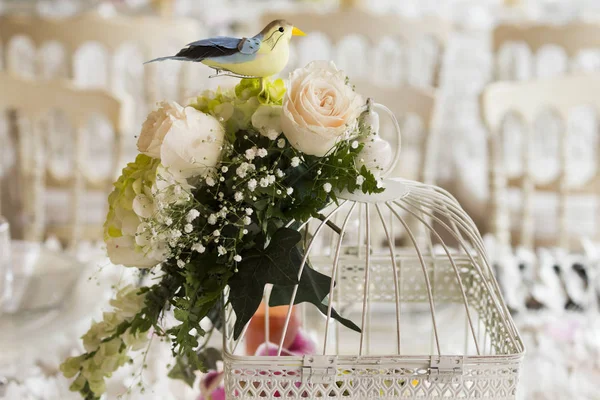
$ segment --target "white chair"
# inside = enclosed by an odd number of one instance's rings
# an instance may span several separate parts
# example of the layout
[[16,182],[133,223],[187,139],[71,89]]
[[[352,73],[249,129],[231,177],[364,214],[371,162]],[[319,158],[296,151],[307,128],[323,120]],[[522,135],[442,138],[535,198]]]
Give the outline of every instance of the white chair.
[[[439,86],[439,73],[446,44],[452,31],[452,25],[443,19],[431,17],[416,20],[394,15],[375,15],[352,8],[324,13],[307,12],[267,13],[262,16],[261,23],[262,27],[272,20],[284,18],[307,33],[307,37],[298,39],[292,43],[292,55],[288,69],[299,67],[314,59],[332,59],[353,78],[359,78],[387,85],[396,85],[407,83],[416,86]],[[353,39],[358,39],[358,43],[352,43]]]
[[[11,213],[10,217],[20,214],[24,218],[14,222],[15,229],[22,224],[25,240],[40,241],[50,236],[55,236],[71,247],[83,239],[102,239],[102,218],[91,223],[84,217],[89,211],[94,192],[105,213],[106,205],[106,196],[122,164],[122,132],[126,124],[124,107],[121,101],[104,90],[76,89],[67,83],[56,81],[39,82],[16,77],[0,72],[0,111],[13,111],[17,118],[12,120],[11,139],[18,151],[15,171],[7,176],[9,185],[19,191],[14,202],[22,207],[22,213]],[[112,137],[90,137],[89,124],[90,118],[100,114],[112,128]],[[72,128],[68,131],[53,132],[49,116],[58,111]],[[51,202],[53,196],[65,197],[68,201]],[[55,144],[56,135],[60,136],[61,146]]]
[[[153,108],[156,102],[168,98],[182,101],[194,94],[200,82],[191,82],[192,65],[188,63],[155,63],[142,66],[142,62],[161,56],[168,55],[200,37],[202,32],[195,21],[187,19],[176,19],[152,17],[127,17],[123,16],[103,17],[94,13],[89,13],[67,18],[57,19],[27,15],[12,15],[0,16],[0,41],[4,46],[5,69],[15,74],[21,75],[29,69],[29,74],[38,77],[63,78],[72,79],[79,84],[89,87],[84,75],[90,72],[90,66],[78,64],[76,57],[85,45],[94,44],[98,45],[107,52],[106,65],[95,65],[91,67],[106,79],[99,78],[101,86],[119,94],[125,92],[145,107],[135,114],[137,122],[148,112],[147,107]],[[16,38],[24,37],[32,43],[34,52],[32,56],[34,65],[24,65],[24,60],[13,57],[13,46]],[[36,51],[53,42],[57,54],[62,52],[63,66],[52,69]],[[128,65],[128,59],[116,65],[115,56],[127,46],[134,46],[134,54],[138,55],[133,65]],[[143,74],[143,81],[138,82],[138,87],[131,89],[132,81],[139,74]]]
[[[582,139],[577,127],[569,123],[569,116],[581,105],[590,106],[596,114],[600,111],[600,74],[590,74],[526,82],[500,82],[489,85],[484,91],[481,98],[482,117],[489,131],[489,170],[490,193],[489,214],[492,231],[504,245],[511,242],[511,233],[517,237],[512,243],[531,248],[535,245],[556,245],[568,249],[570,245],[578,244],[579,240],[569,233],[567,208],[568,200],[573,200],[573,195],[592,195],[597,199],[600,192],[599,149],[596,124],[589,138]],[[534,211],[539,211],[534,202],[534,195],[539,192],[550,192],[556,195],[558,203],[554,216],[558,218],[558,232],[552,243],[541,243],[535,229]],[[517,155],[522,168],[508,172],[506,162],[507,158],[503,125],[508,115],[516,115],[523,123],[524,129]],[[531,152],[536,151],[547,157],[549,152],[539,149],[553,140],[557,140],[555,148],[557,152],[554,163],[543,164],[543,168],[552,171],[552,165],[556,165],[556,173],[548,176],[543,182],[535,177],[536,161]],[[542,111],[551,109],[554,115],[562,121],[557,137],[552,138],[549,131],[543,131],[543,140],[536,136],[540,133],[534,126]],[[508,188],[518,188],[522,194],[518,226],[511,226],[508,193]],[[581,170],[576,165],[586,157],[595,167],[584,181],[574,182]],[[596,236],[600,237],[598,225],[600,214],[596,211],[582,217],[592,220]],[[549,224],[548,214],[544,220],[544,224]]]
[[[600,69],[600,59],[597,52],[600,48],[600,24],[580,21],[563,24],[542,24],[522,21],[517,23],[501,23],[493,29],[490,41],[493,65],[491,81],[526,81],[534,79],[556,77]],[[469,142],[468,150],[457,159],[457,175],[455,192],[462,204],[482,230],[486,228],[488,216],[486,207],[489,187],[486,182],[490,172],[478,167],[487,165],[485,144],[477,138],[466,136],[464,140]],[[478,126],[474,125],[475,134],[480,135]],[[513,130],[513,135],[518,136],[518,131]],[[507,132],[512,127],[506,126]],[[551,205],[546,201],[546,206]],[[551,120],[546,121],[551,124]]]

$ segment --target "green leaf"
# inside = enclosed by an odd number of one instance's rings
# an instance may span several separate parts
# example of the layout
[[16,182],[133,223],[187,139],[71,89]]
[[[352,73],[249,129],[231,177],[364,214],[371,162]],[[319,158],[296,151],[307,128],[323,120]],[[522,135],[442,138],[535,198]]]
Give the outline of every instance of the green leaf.
[[200,362],[202,363],[203,367],[209,370],[217,370],[217,361],[223,361],[221,351],[215,348],[208,347],[198,353],[198,357]]
[[[329,294],[332,279],[329,277],[311,268],[307,263],[304,267],[294,302],[294,304],[299,304],[304,302],[308,302],[314,305],[325,315],[327,315],[328,304],[323,301]],[[275,285],[270,295],[269,306],[273,307],[284,305],[289,305],[292,297],[294,286],[287,286]],[[332,308],[331,313],[331,317],[335,319],[348,328],[361,333],[361,329],[351,321],[342,317]]]
[[220,301],[214,304],[214,305],[207,314],[207,316],[213,325],[216,330],[221,331],[223,326],[222,315],[222,302]]
[[193,369],[189,364],[186,359],[182,356],[183,357],[176,357],[176,363],[174,367],[168,372],[168,377],[172,379],[176,379],[184,381],[188,386],[193,387],[196,376]]
[[236,322],[234,326],[234,339],[238,338],[244,327],[257,310],[262,300],[265,284],[270,283],[276,285],[294,286],[298,281],[299,266],[302,260],[301,256],[297,250],[296,245],[301,239],[301,235],[298,231],[287,228],[282,228],[276,231],[271,241],[265,249],[258,247],[248,250],[242,254],[243,261],[238,264],[238,272],[229,281],[230,290],[229,300],[236,314]]

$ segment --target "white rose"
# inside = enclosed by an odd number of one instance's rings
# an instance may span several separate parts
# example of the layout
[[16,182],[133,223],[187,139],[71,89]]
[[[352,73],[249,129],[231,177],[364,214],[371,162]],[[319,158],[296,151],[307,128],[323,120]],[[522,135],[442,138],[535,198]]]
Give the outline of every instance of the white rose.
[[361,96],[354,92],[346,83],[346,77],[344,73],[338,70],[333,62],[313,61],[304,68],[293,71],[290,75],[290,81],[283,102],[283,110],[281,118],[281,125],[283,132],[293,147],[309,155],[324,156],[335,145],[337,141],[343,138],[348,130],[348,126],[355,123],[363,104]]
[[206,174],[210,168],[215,167],[219,160],[224,137],[224,128],[216,118],[201,112],[191,107],[184,107],[174,102],[162,102],[160,108],[150,113],[142,128],[138,141],[138,150],[142,153],[154,158],[161,160],[161,164],[168,169],[170,173],[179,178],[188,178]]
[[154,158],[160,158],[160,149],[164,138],[171,128],[174,121],[184,118],[184,108],[176,102],[162,102],[157,110],[152,111],[148,116],[142,127],[137,143],[138,150],[142,153]]
[[185,119],[181,119],[174,122],[170,130],[164,138],[160,153],[161,164],[168,169],[170,173],[177,177],[188,178],[198,176],[205,176],[219,161],[224,140],[225,132],[224,128],[216,118],[190,107],[185,107]]

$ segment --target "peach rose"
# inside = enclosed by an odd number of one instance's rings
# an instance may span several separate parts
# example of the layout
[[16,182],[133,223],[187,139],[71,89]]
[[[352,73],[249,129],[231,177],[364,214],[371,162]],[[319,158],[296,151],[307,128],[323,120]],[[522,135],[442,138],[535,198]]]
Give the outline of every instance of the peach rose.
[[283,132],[293,147],[309,155],[324,156],[340,140],[345,138],[350,126],[355,123],[363,104],[362,98],[347,85],[345,74],[337,68],[333,62],[319,61],[313,61],[304,68],[293,71],[290,75],[290,81],[283,102],[283,110],[281,118],[281,125]]

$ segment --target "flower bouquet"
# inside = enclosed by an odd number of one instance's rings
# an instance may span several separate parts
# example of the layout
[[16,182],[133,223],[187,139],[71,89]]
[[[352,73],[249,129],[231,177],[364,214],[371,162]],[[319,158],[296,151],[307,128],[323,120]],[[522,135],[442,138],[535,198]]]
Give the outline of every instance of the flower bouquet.
[[[299,275],[304,253],[299,227],[310,218],[323,218],[319,211],[336,200],[339,191],[377,193],[384,190],[379,174],[391,163],[391,150],[387,142],[381,141],[365,116],[366,104],[349,84],[347,77],[330,62],[314,62],[293,72],[287,85],[282,80],[244,79],[232,90],[206,91],[186,107],[167,101],[150,114],[143,125],[138,141],[139,156],[124,168],[109,197],[109,210],[104,227],[105,240],[110,260],[115,264],[149,270],[155,282],[152,286],[121,288],[111,302],[112,309],[83,336],[84,354],[67,359],[60,367],[65,376],[74,380],[70,388],[88,399],[98,399],[105,390],[105,379],[130,359],[129,352],[144,348],[152,334],[169,340],[179,369],[203,370],[201,351],[208,335],[205,321],[210,320],[211,330],[222,327],[222,308],[228,301],[235,313],[234,337],[238,337],[260,305],[266,285],[270,286],[269,306],[289,305],[296,286],[295,304],[308,301],[326,314],[331,278],[316,271],[308,263]],[[350,329],[361,331],[356,325],[332,309],[332,317]],[[168,325],[164,316],[171,313],[177,322]]]

